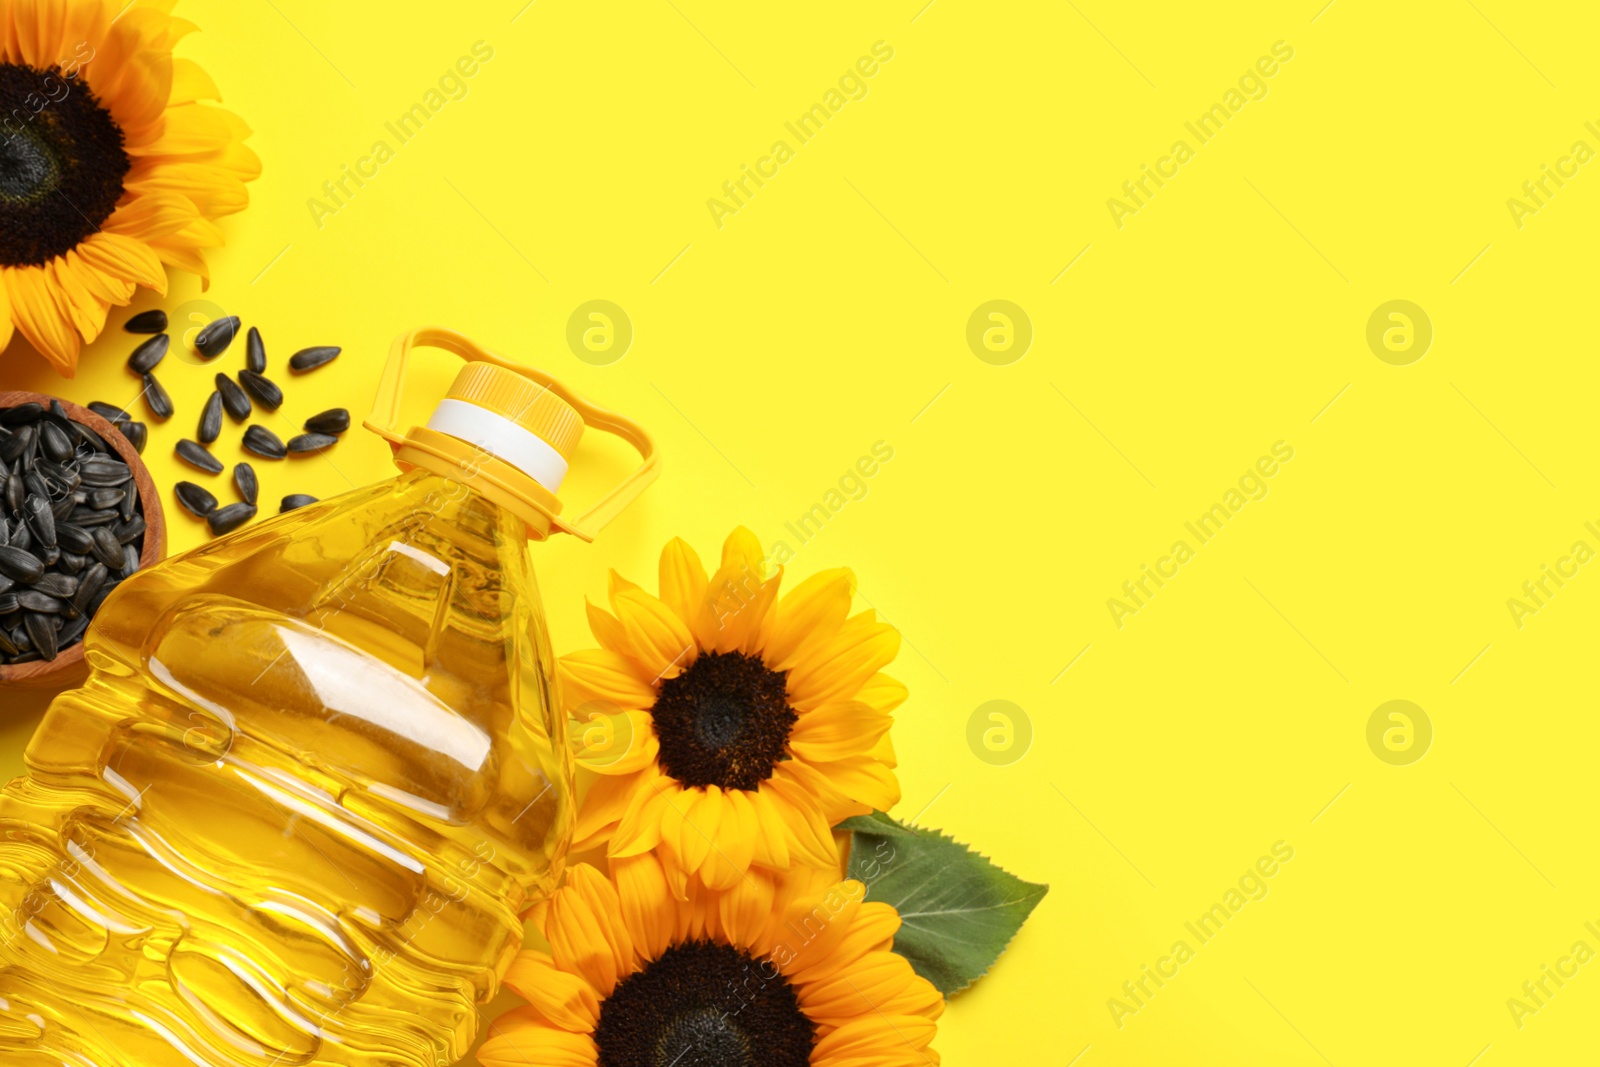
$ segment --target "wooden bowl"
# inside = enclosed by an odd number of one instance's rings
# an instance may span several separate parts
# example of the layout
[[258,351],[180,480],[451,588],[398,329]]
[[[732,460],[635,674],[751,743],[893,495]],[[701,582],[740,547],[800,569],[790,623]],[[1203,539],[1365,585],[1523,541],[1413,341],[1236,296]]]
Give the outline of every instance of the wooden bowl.
[[[165,557],[166,540],[164,515],[159,492],[149,471],[136,450],[111,423],[88,409],[63,399],[28,391],[0,391],[0,411],[32,402],[48,407],[52,400],[58,400],[70,419],[96,432],[131,470],[146,527],[140,558],[141,570]],[[13,665],[0,665],[0,687],[62,689],[78,684],[87,677],[88,670],[81,638],[77,643],[60,651],[54,660],[41,660]]]

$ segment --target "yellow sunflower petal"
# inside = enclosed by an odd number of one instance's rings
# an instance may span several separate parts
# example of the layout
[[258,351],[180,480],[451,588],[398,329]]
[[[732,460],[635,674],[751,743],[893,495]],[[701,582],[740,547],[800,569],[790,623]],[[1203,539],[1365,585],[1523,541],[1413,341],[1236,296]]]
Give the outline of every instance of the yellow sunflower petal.
[[81,265],[81,260],[68,261],[63,257],[58,257],[47,264],[51,282],[56,288],[57,302],[66,312],[73,326],[79,333],[84,342],[93,342],[105,324],[107,305],[90,288],[85,279],[94,271]]
[[784,596],[777,606],[770,635],[763,649],[763,658],[774,670],[786,670],[794,665],[792,661],[811,644],[834,636],[847,618],[856,585],[854,573],[847,568],[839,568],[818,573],[805,580]]
[[740,878],[735,885],[715,895],[719,911],[719,928],[724,938],[735,947],[746,948],[753,947],[770,920],[776,891],[774,876],[767,872],[756,871]]
[[884,712],[892,711],[903,703],[909,695],[907,687],[902,683],[883,673],[879,673],[872,676],[855,695],[855,699],[867,704],[876,710]]
[[659,584],[661,600],[669,606],[686,625],[693,623],[696,613],[706,597],[708,581],[706,572],[698,556],[682,538],[673,538],[662,551],[659,567]]
[[676,781],[660,773],[657,767],[651,766],[642,771],[628,806],[611,837],[607,853],[613,859],[639,855],[655,848],[662,843],[662,825],[664,816],[682,790]]
[[640,776],[598,777],[592,782],[579,805],[571,851],[581,852],[605,842],[611,837],[633,800]]
[[558,659],[558,672],[566,705],[570,709],[578,708],[588,701],[607,701],[624,709],[644,709],[653,705],[656,695],[653,686],[639,677],[635,664],[627,658],[616,653],[599,649],[589,649],[569,654]]
[[851,697],[883,667],[892,662],[899,650],[900,636],[894,628],[876,620],[876,613],[869,610],[848,619],[833,638],[813,646],[788,675],[788,691],[792,704],[799,710],[806,710],[834,700]]
[[858,701],[845,701],[819,707],[799,716],[790,734],[788,745],[795,754],[811,761],[836,760],[868,754],[880,737],[892,727],[892,717]]
[[579,1032],[592,1031],[599,1018],[599,1001],[593,988],[580,977],[559,969],[550,954],[526,949],[517,955],[504,977],[504,984],[528,1002],[545,1019],[563,1029]]
[[477,1061],[485,1067],[597,1067],[598,1049],[589,1033],[575,1033],[544,1022],[533,1007],[513,1009],[490,1023],[488,1029],[489,1036],[477,1054]]
[[621,776],[634,774],[655,763],[659,754],[659,744],[649,712],[638,711],[620,711],[608,713],[605,705],[593,705],[578,709],[569,734],[575,758],[581,766],[600,775]]
[[872,1012],[864,1017],[857,1018],[821,1037],[812,1051],[811,1062],[817,1064],[842,1062],[838,1058],[853,1056],[881,1056],[883,1059],[866,1059],[871,1063],[889,1065],[925,1063],[919,1051],[936,1036],[937,1026],[933,1021],[919,1015],[892,1016]]
[[5,268],[2,273],[9,296],[12,320],[16,328],[63,376],[74,376],[81,342],[73,328],[70,316],[61,305],[52,285],[50,272],[44,268]]
[[775,593],[775,587],[768,591],[762,577],[764,555],[759,541],[750,530],[740,527],[733,531],[725,543],[720,567],[708,582],[707,594],[695,611],[693,631],[702,648],[723,653],[744,647],[748,639],[760,634],[762,625]]
[[859,804],[882,811],[891,810],[899,801],[901,793],[895,773],[881,761],[869,755],[815,764],[815,768],[825,776],[835,788]]
[[194,61],[182,58],[174,58],[172,72],[172,84],[169,100],[170,104],[185,104],[204,100],[219,101],[222,95],[211,77]]
[[763,785],[761,792],[773,794],[773,806],[780,813],[782,825],[787,832],[787,841],[791,857],[794,861],[817,867],[829,867],[837,864],[838,856],[829,823],[815,794],[783,773],[785,767],[781,766]]
[[586,617],[592,633],[603,649],[622,655],[627,655],[631,649],[623,626],[617,618],[585,597]]
[[673,897],[660,857],[653,852],[635,857],[612,861],[611,867],[621,903],[621,915],[640,957],[645,960],[658,959],[678,933],[678,903]]
[[149,246],[128,236],[102,231],[92,235],[77,246],[76,251],[88,263],[108,276],[133,282],[164,295],[167,287],[166,276],[158,256]]
[[13,337],[14,329],[11,313],[11,306],[8,287],[0,277],[0,353],[3,353]]
[[605,876],[588,864],[578,864],[569,868],[565,884],[552,895],[543,930],[551,945],[553,960],[561,969],[587,979],[601,996],[608,996],[620,979],[632,972],[635,960],[631,938],[620,918],[620,901],[615,888]]
[[639,589],[623,589],[613,599],[613,605],[630,645],[631,653],[656,680],[677,677],[693,659],[696,645],[688,628],[672,609],[655,597]]

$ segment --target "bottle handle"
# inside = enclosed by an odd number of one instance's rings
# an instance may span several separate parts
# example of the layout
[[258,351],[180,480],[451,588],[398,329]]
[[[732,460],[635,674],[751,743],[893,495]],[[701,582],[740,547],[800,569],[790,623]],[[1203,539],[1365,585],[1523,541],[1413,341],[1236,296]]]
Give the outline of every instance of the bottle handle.
[[575,519],[563,519],[538,502],[528,501],[550,519],[552,526],[589,542],[649,485],[659,473],[659,455],[649,434],[638,424],[625,417],[590,403],[544,372],[507,359],[488,351],[456,331],[435,327],[421,327],[396,338],[378,387],[371,414],[363,425],[383,438],[396,450],[407,443],[407,437],[397,429],[406,365],[413,347],[434,347],[453,353],[465,361],[486,361],[524,376],[549,389],[578,412],[586,426],[620,437],[640,453],[642,464]]

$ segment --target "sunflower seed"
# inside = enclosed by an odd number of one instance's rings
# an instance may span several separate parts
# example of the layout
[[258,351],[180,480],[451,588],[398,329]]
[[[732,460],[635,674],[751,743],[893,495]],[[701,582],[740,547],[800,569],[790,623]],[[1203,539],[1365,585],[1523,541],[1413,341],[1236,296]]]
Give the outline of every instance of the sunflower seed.
[[135,348],[128,360],[128,366],[134,373],[142,375],[149,372],[162,361],[169,349],[170,337],[165,333],[158,333]]
[[235,484],[243,500],[253,506],[257,503],[259,488],[257,477],[252,467],[247,463],[240,463],[235,465],[233,473]]
[[336,346],[318,346],[303,349],[293,355],[289,361],[290,369],[296,372],[308,372],[318,368],[333,360],[341,353],[342,349]]
[[126,420],[130,417],[124,409],[99,401],[91,401],[87,406],[93,412],[110,422],[114,423],[120,420]]
[[64,600],[70,600],[76,592],[79,583],[77,579],[65,574],[57,572],[46,573],[38,582],[33,583],[33,589],[37,592]]
[[275,410],[281,406],[283,399],[282,390],[269,379],[246,368],[238,373],[239,383],[255,400],[270,410]]
[[187,481],[178,481],[174,487],[174,493],[180,505],[192,514],[201,518],[217,508],[217,500],[212,493],[195,483]]
[[125,522],[130,521],[139,505],[139,501],[137,491],[129,491],[118,506],[117,511],[120,518]]
[[211,322],[197,334],[194,341],[194,347],[199,354],[208,359],[221,355],[231,345],[241,324],[241,320],[236,316],[230,316]]
[[151,372],[142,376],[144,387],[143,396],[150,411],[157,420],[164,421],[172,416],[175,410],[171,397]]
[[146,528],[145,520],[139,515],[135,515],[128,520],[117,525],[114,529],[116,539],[125,546],[132,547],[132,543],[142,536]]
[[67,432],[52,421],[39,424],[40,446],[45,455],[57,462],[65,462],[71,459],[75,453],[74,445]]
[[277,460],[285,457],[288,451],[282,441],[271,431],[257,424],[252,424],[244,433],[242,444],[245,449],[264,458]]
[[308,432],[337,435],[346,431],[350,425],[350,414],[346,408],[334,408],[317,414],[306,420],[303,428]]
[[67,601],[34,589],[20,590],[16,595],[19,606],[23,611],[36,612],[48,614],[64,614],[70,607]]
[[0,616],[11,615],[17,613],[20,609],[16,594],[7,592],[9,593],[0,594]]
[[24,466],[28,462],[25,454],[30,455],[34,437],[34,430],[31,425],[23,427],[12,434],[0,443],[0,459],[10,462],[21,460]]
[[163,332],[167,329],[168,321],[166,313],[160,309],[151,309],[133,316],[125,323],[124,328],[126,332],[138,334],[150,334]]
[[291,511],[318,502],[318,498],[307,494],[292,494],[283,497],[280,506],[280,513]]
[[258,374],[264,373],[267,365],[264,344],[259,330],[255,327],[251,327],[247,334],[246,366],[251,371]]
[[27,522],[39,544],[48,547],[55,547],[57,543],[57,532],[54,516],[48,501],[45,496],[33,496],[27,503],[25,509]]
[[126,494],[124,490],[115,488],[103,488],[94,490],[87,494],[86,501],[91,507],[103,510],[120,504]]
[[93,543],[92,550],[95,557],[109,569],[119,569],[123,562],[122,545],[107,526],[101,525],[92,530]]
[[206,518],[214,535],[225,534],[239,527],[256,515],[257,509],[255,505],[240,502],[228,505],[208,514]]
[[20,511],[24,501],[27,488],[24,473],[15,473],[6,482],[6,505],[13,514]]
[[203,446],[191,440],[185,439],[179,441],[176,447],[176,454],[191,465],[212,474],[220,473],[223,469],[223,464]]
[[58,545],[67,552],[83,555],[92,551],[93,537],[87,529],[72,523],[61,522],[57,526]]
[[208,445],[216,441],[220,434],[222,415],[222,400],[220,392],[214,391],[205,403],[198,430],[198,437],[200,442]]
[[220,372],[215,375],[216,390],[221,394],[223,407],[235,421],[242,421],[252,413],[252,405],[249,396],[226,374]]
[[87,564],[87,556],[62,550],[60,566],[68,575],[78,575]]
[[69,620],[62,624],[57,636],[58,646],[62,648],[69,648],[79,640],[85,632],[90,621],[87,616],[79,614],[77,618]]
[[141,565],[140,550],[131,544],[125,544],[123,548],[123,563],[119,573],[119,577],[126,578],[138,571]]
[[318,433],[305,433],[291,438],[287,445],[288,452],[299,454],[321,451],[338,443],[338,438],[330,435]]
[[109,575],[109,571],[104,564],[97,561],[88,567],[79,580],[78,588],[72,599],[72,605],[78,611],[87,615],[87,609],[90,603],[102,589]]
[[0,548],[0,573],[25,584],[37,582],[44,572],[44,563],[37,557],[14,543]]
[[117,521],[118,513],[111,510],[97,510],[85,507],[74,508],[65,521],[69,524],[89,529],[92,534],[92,527],[109,525]]
[[26,402],[0,412],[0,425],[14,427],[34,423],[45,410],[43,406],[35,402]]
[[78,472],[83,484],[92,488],[114,487],[122,485],[132,479],[132,473],[128,466],[119,460],[106,456],[97,455],[83,460],[79,465]]
[[50,661],[55,659],[59,652],[57,642],[58,624],[55,620],[35,612],[29,612],[23,616],[30,642],[43,660]]
[[123,424],[120,429],[124,437],[137,453],[142,454],[148,441],[148,431],[145,423],[137,421],[130,421]]

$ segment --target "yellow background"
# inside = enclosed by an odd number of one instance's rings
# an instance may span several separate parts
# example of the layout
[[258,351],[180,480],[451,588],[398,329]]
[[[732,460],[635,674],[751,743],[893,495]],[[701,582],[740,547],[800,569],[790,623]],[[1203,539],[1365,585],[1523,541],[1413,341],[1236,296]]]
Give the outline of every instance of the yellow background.
[[[1589,564],[1519,629],[1505,603],[1600,521],[1594,450],[1593,234],[1600,219],[1600,165],[1590,163],[1519,229],[1505,203],[1600,120],[1592,10],[1491,0],[1190,5],[904,3],[760,5],[683,0],[324,4],[302,0],[184,0],[205,32],[185,43],[251,125],[266,168],[216,263],[210,301],[261,327],[289,402],[270,424],[286,437],[309,413],[338,404],[363,414],[392,336],[434,322],[539,365],[654,428],[667,458],[663,479],[594,546],[556,541],[537,550],[558,650],[585,647],[582,597],[603,595],[607,566],[652,584],[659,545],[680,533],[711,557],[736,522],[797,549],[791,576],[846,563],[906,643],[894,670],[913,690],[896,729],[905,816],[947,830],[1052,891],[991,977],[952,1004],[937,1043],[948,1061],[1077,1064],[1552,1064],[1592,1054],[1600,1005],[1600,963],[1590,963],[1519,1029],[1505,1003],[1600,923],[1592,637],[1600,611],[1600,565]],[[18,341],[0,363],[4,384],[126,403],[138,389],[121,364],[133,342],[113,327],[64,384]],[[268,502],[295,490],[329,495],[388,473],[386,448],[359,429],[327,457],[257,466]],[[601,367],[578,360],[564,339],[572,310],[597,297],[624,307],[636,334],[624,359]],[[1409,767],[1382,763],[1366,743],[1368,716],[1391,699],[1415,701],[1433,722],[1432,749]],[[1006,367],[981,362],[965,342],[969,314],[992,298],[1015,302],[1033,323],[1032,349]],[[1367,318],[1393,298],[1425,308],[1435,337],[1420,362],[1392,367],[1367,348]],[[1026,757],[1002,767],[980,761],[965,740],[972,710],[998,698],[1024,708],[1034,735]],[[152,433],[151,464],[165,483],[188,475],[169,456],[210,390],[210,374],[170,356],[160,372],[181,414]],[[1295,454],[1209,545],[1184,530],[1281,439]],[[808,545],[784,531],[879,440],[895,455]],[[1208,945],[1184,930],[1281,839],[1295,854]],[[403,147],[385,130],[481,39],[495,56]],[[784,130],[880,40],[895,53],[807,145]],[[1294,55],[1207,145],[1185,130],[1280,40]],[[796,156],[719,229],[705,202],[782,137]],[[1105,602],[1183,537],[1198,551],[1121,629]],[[1182,938],[1197,955],[1120,1029],[1106,1003]],[[1196,155],[1119,229],[1106,202],[1183,137]],[[319,229],[306,202],[382,138],[396,155]],[[7,770],[15,770],[39,703],[7,693]],[[577,496],[626,469],[621,450],[594,440]],[[287,354],[326,342],[347,353],[311,378],[289,379]],[[173,548],[197,545],[203,527],[174,513]],[[193,279],[174,279],[168,310],[200,297]]]

